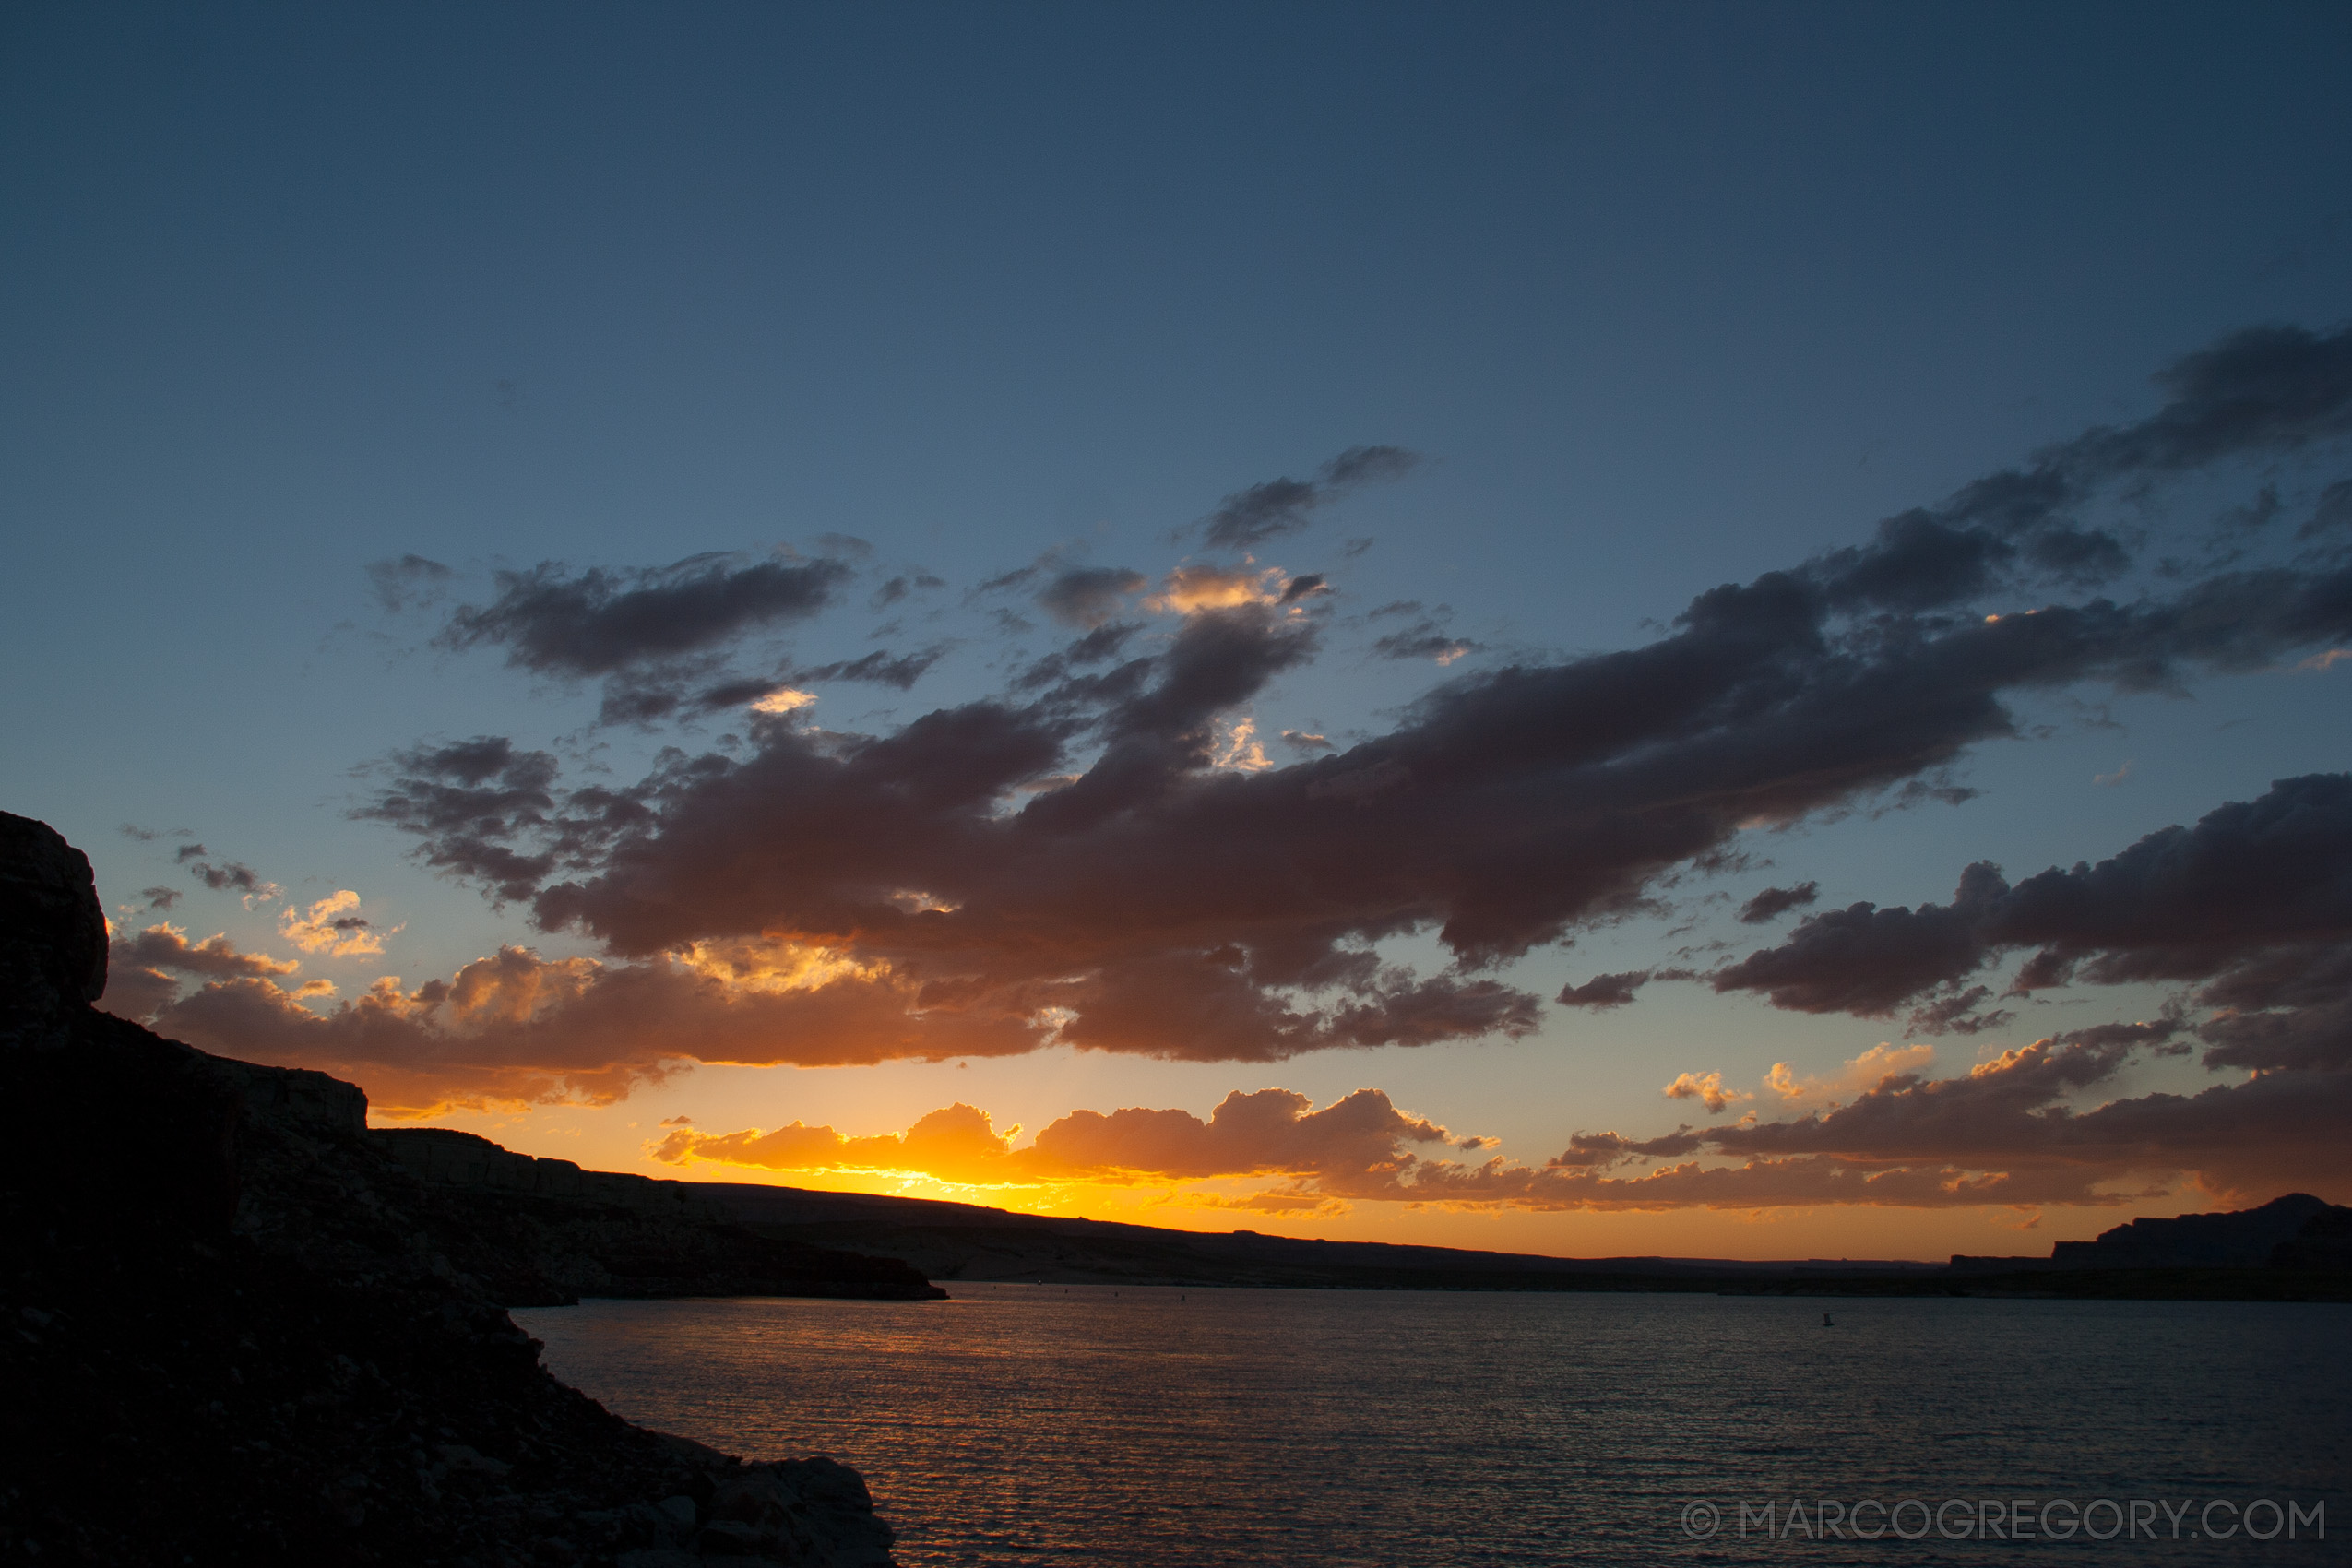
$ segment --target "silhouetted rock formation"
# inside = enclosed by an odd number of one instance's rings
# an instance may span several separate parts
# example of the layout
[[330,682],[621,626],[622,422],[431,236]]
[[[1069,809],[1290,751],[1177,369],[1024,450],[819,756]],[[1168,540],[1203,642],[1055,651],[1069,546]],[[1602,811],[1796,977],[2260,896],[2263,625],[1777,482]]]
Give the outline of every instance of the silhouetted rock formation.
[[[117,1564],[608,1564],[656,1568],[706,1562],[886,1565],[891,1538],[856,1474],[824,1458],[754,1466],[630,1425],[548,1375],[503,1302],[533,1292],[559,1299],[599,1268],[624,1285],[744,1278],[790,1259],[823,1274],[823,1257],[684,1215],[637,1211],[601,1190],[525,1195],[426,1180],[366,1133],[361,1091],[327,1075],[216,1059],[89,1007],[103,985],[104,932],[87,861],[43,825],[0,813],[0,1443],[13,1457],[0,1479],[0,1557]],[[860,1259],[873,1293],[907,1293],[904,1266]]]
[[584,1295],[638,1298],[752,1294],[905,1300],[944,1299],[946,1294],[905,1262],[754,1234],[688,1184],[628,1174],[588,1171],[569,1161],[518,1155],[475,1134],[446,1129],[374,1129],[367,1140],[429,1185],[439,1211],[465,1218],[471,1232],[462,1264],[506,1306],[569,1305]]
[[2352,1210],[2299,1192],[2251,1209],[2140,1218],[2105,1231],[2091,1241],[2057,1241],[2049,1258],[1953,1255],[1950,1267],[1954,1274],[1973,1276],[2174,1271],[2280,1269],[2341,1274],[2352,1268]]
[[2292,1194],[2248,1210],[2139,1218],[2107,1231],[2091,1241],[2054,1243],[2052,1265],[2063,1268],[2247,1267],[2269,1265],[2277,1246],[2295,1238],[2309,1222],[2334,1207],[2310,1194]]

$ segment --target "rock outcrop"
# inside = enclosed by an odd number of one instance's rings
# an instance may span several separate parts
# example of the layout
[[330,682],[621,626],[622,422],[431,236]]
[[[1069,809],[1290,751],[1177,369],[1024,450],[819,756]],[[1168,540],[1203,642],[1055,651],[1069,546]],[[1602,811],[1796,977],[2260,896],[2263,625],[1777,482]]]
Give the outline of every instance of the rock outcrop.
[[593,1194],[509,1194],[433,1180],[368,1134],[361,1091],[327,1075],[216,1059],[89,1007],[103,985],[104,932],[87,861],[43,825],[0,813],[0,1336],[1,1559],[119,1564],[611,1564],[652,1568],[714,1562],[881,1566],[892,1539],[856,1474],[825,1458],[754,1465],[630,1425],[549,1375],[504,1308],[516,1294],[564,1295],[548,1265],[611,1269],[597,1247],[621,1236],[679,1273],[643,1278],[712,1277],[781,1252],[746,1232],[731,1243],[702,1215],[643,1214]]
[[478,1135],[445,1129],[374,1129],[367,1142],[425,1183],[434,1211],[464,1221],[451,1254],[505,1306],[565,1305],[586,1296],[647,1298],[719,1295],[779,1295],[891,1300],[938,1300],[947,1295],[907,1262],[754,1233],[690,1184],[628,1174],[588,1171],[568,1161],[518,1155]]
[[2280,1246],[2296,1239],[2317,1218],[2341,1211],[2319,1197],[2298,1192],[2246,1210],[2138,1218],[2106,1231],[2089,1242],[2059,1241],[2052,1246],[2051,1265],[2062,1269],[2103,1268],[2257,1267],[2270,1265]]

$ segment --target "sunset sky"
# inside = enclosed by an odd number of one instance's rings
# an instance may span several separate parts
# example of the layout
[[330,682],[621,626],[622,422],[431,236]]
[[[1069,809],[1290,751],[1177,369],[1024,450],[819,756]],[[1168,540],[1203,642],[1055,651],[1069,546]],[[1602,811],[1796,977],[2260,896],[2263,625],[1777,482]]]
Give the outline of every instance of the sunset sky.
[[2142,1215],[2255,1203],[2298,1189],[2352,1203],[2352,13],[2341,7],[1243,6],[13,6],[0,22],[1,808],[47,820],[90,855],[115,932],[107,1007],[215,1052],[320,1068],[364,1086],[378,1123],[445,1124],[604,1170],[911,1194],[1158,1224],[1587,1254],[1909,1257],[2037,1252]]

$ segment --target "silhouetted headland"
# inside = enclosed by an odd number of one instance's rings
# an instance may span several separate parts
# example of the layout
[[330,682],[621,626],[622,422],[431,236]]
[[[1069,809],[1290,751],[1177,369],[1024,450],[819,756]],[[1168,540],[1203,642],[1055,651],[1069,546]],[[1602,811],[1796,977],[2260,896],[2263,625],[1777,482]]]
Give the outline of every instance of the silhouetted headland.
[[105,985],[106,932],[88,861],[44,824],[0,813],[0,1106],[5,1106],[6,1329],[0,1331],[0,1443],[13,1457],[0,1482],[0,1558],[117,1564],[603,1564],[671,1568],[704,1562],[885,1566],[892,1538],[857,1473],[825,1458],[754,1465],[629,1424],[548,1374],[505,1308],[602,1295],[751,1293],[914,1298],[944,1295],[907,1265],[754,1235],[670,1184],[589,1172],[496,1151],[452,1164],[450,1134],[369,1134],[362,1091],[328,1075],[214,1058],[90,1007]]

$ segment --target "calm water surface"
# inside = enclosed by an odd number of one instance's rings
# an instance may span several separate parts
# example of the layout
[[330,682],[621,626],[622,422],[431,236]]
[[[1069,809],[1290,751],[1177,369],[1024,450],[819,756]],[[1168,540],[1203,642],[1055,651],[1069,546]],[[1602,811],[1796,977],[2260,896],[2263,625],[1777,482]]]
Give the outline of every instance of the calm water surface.
[[[609,1301],[516,1313],[556,1373],[629,1418],[754,1457],[829,1453],[864,1473],[909,1565],[1471,1565],[1528,1563],[2352,1562],[2352,1307],[2284,1304],[1727,1299],[1687,1295],[1531,1295],[956,1285],[949,1303],[766,1301]],[[1820,1539],[1818,1501],[1945,1503],[1948,1531],[1987,1529],[1978,1500],[2147,1500],[2154,1517],[2106,1540],[1948,1540],[1911,1508],[1877,1541]],[[2236,1507],[2264,1498],[2327,1507],[2328,1539],[2207,1539],[2199,1516],[2227,1526]],[[1776,1503],[1770,1531],[1752,1519]]]

